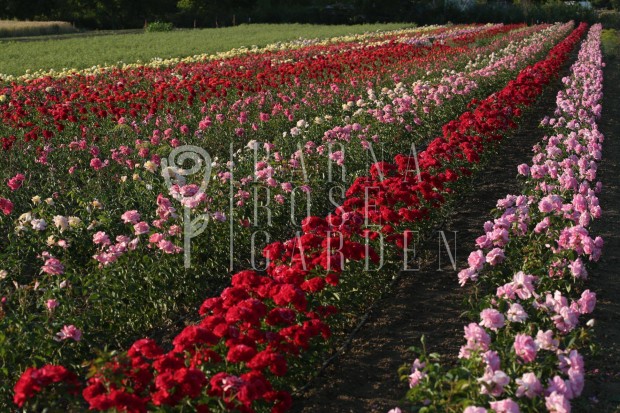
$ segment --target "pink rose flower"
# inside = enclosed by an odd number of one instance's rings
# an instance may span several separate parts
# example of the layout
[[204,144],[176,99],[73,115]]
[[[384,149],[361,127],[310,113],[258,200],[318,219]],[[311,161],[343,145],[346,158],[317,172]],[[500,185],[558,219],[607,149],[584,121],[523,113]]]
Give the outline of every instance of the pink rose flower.
[[511,399],[503,399],[505,400],[490,402],[490,407],[497,413],[521,413],[518,404]]
[[549,395],[555,392],[559,394],[563,395],[569,400],[573,398],[572,388],[569,384],[568,380],[564,380],[559,376],[557,375],[552,378],[548,380],[548,385],[545,394]]
[[55,299],[48,299],[46,302],[46,306],[47,308],[50,312],[54,310],[55,308],[59,306],[59,302]]
[[150,228],[147,222],[142,221],[142,222],[137,223],[133,226],[135,234],[136,235],[140,235],[148,233]]
[[476,245],[480,248],[487,248],[491,246],[492,245],[492,241],[485,235],[482,235],[476,239]]
[[483,266],[486,261],[485,258],[483,251],[479,250],[478,250],[471,252],[468,258],[468,263],[470,268],[474,269],[475,271],[479,271]]
[[577,302],[579,309],[579,313],[584,314],[593,313],[596,303],[596,294],[591,292],[589,289],[584,291],[581,295],[581,298]]
[[486,261],[484,257],[484,253],[480,250],[476,250],[469,254],[469,256],[467,259],[467,264],[468,262],[470,268],[474,269],[476,271],[480,271],[484,265]]
[[103,168],[106,164],[103,162],[98,158],[92,158],[90,162],[90,166],[95,170],[99,170]]
[[514,299],[516,296],[516,291],[514,286],[513,283],[508,283],[504,285],[497,288],[496,292],[496,296],[499,298]]
[[7,184],[12,191],[14,191],[18,189],[22,186],[23,181],[25,180],[25,176],[22,174],[18,174],[13,177],[9,179]]
[[583,279],[587,278],[588,273],[583,262],[580,258],[578,258],[574,261],[573,261],[569,264],[569,268],[570,270],[572,275],[576,278],[583,278]]
[[525,311],[521,305],[517,303],[513,303],[507,312],[507,319],[511,322],[523,323],[528,317],[527,313]]
[[517,170],[519,174],[525,176],[529,175],[529,173],[530,169],[528,165],[524,163],[525,164],[522,164],[518,165]]
[[504,391],[504,388],[510,383],[510,379],[508,375],[501,370],[497,370],[493,371],[487,368],[483,377],[478,380],[482,385],[480,391],[481,394],[489,394],[495,397],[499,397]]
[[417,386],[420,382],[426,375],[425,373],[421,371],[416,369],[410,376],[409,374],[409,387],[412,388]]
[[125,224],[135,224],[139,222],[140,218],[140,214],[135,210],[130,210],[121,215],[121,218]]
[[103,245],[103,246],[111,244],[110,240],[108,236],[105,232],[101,231],[99,231],[93,235],[93,242],[97,245]]
[[52,275],[59,275],[64,273],[64,266],[57,258],[51,257],[46,260],[44,265],[41,267],[42,272]]
[[496,310],[495,309],[487,308],[480,313],[481,321],[479,324],[484,327],[486,327],[494,331],[496,331],[505,325],[505,320],[503,314]]
[[459,358],[469,358],[472,351],[480,351],[484,352],[488,350],[491,340],[491,339],[487,332],[476,323],[470,323],[469,325],[464,327],[464,337],[467,341],[466,345],[461,347],[459,354]]
[[82,332],[77,328],[73,325],[64,325],[61,331],[57,333],[55,339],[58,341],[72,339],[76,341],[80,341],[82,336]]
[[522,299],[527,299],[533,296],[534,290],[533,282],[536,280],[536,277],[526,274],[520,271],[514,275],[512,284],[518,297]]
[[578,319],[579,313],[568,306],[564,306],[559,309],[556,315],[552,317],[555,325],[561,332],[566,333],[571,331],[575,328],[578,323]]
[[553,338],[553,330],[548,330],[544,332],[541,330],[539,330],[536,336],[535,342],[538,349],[542,349],[551,351],[555,351],[559,345],[559,341]]
[[535,226],[534,231],[535,233],[539,234],[546,230],[550,225],[550,218],[548,217],[546,217],[542,220]]
[[153,233],[149,238],[149,243],[156,244],[160,242],[160,241],[164,239],[164,235],[160,233]]
[[534,361],[536,357],[537,353],[537,349],[536,344],[531,336],[524,334],[517,334],[513,347],[517,355],[526,363]]
[[485,352],[482,356],[483,359],[487,366],[491,371],[495,371],[500,369],[500,360],[499,355],[496,351],[490,350]]
[[469,280],[475,281],[477,279],[478,275],[476,271],[472,268],[467,268],[462,270],[458,273],[459,285],[464,286],[467,282]]
[[162,239],[162,240],[158,242],[158,248],[164,252],[168,254],[171,254],[176,252],[177,251],[175,246],[172,242],[168,240]]
[[494,266],[502,262],[505,258],[504,252],[502,249],[498,248],[494,248],[488,253],[486,257],[486,261],[491,265]]
[[518,398],[524,396],[531,399],[543,393],[543,388],[537,376],[533,373],[529,372],[530,373],[525,373],[522,377],[516,380],[518,386],[516,394]]
[[571,413],[571,407],[569,399],[565,395],[558,393],[554,391],[549,396],[545,398],[545,405],[550,413]]
[[4,215],[9,215],[13,210],[14,206],[12,202],[10,200],[0,197],[0,212],[1,210]]

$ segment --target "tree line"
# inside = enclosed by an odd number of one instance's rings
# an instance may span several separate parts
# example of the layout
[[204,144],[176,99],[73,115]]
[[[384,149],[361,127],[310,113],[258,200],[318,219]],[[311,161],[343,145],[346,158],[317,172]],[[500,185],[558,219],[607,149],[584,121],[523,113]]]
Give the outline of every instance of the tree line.
[[[60,20],[74,23],[77,27],[91,29],[119,29],[144,27],[145,23],[156,21],[170,22],[179,27],[218,27],[235,25],[243,23],[301,23],[344,24],[386,22],[413,22],[421,24],[478,21],[499,21],[548,20],[574,18],[574,13],[581,13],[574,1],[563,3],[557,0],[545,3],[535,0],[486,0],[0,0],[0,18],[24,20]],[[620,0],[591,0],[596,7],[618,9]],[[465,11],[462,5],[468,3],[470,7]]]

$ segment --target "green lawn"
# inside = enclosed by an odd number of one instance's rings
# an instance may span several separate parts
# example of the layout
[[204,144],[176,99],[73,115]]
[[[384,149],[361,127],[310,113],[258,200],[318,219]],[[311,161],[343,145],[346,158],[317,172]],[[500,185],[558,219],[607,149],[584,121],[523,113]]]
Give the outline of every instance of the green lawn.
[[309,38],[323,38],[377,30],[390,30],[413,26],[409,24],[375,24],[346,26],[340,25],[263,24],[253,24],[226,28],[214,29],[177,30],[172,32],[145,33],[74,37],[63,39],[46,39],[23,42],[13,41],[0,42],[2,57],[0,61],[0,73],[14,75],[24,74],[26,70],[76,68],[85,68],[100,64],[114,64],[120,61],[131,63],[138,60],[147,61],[153,58],[183,57],[197,54],[223,51],[242,46],[262,46],[279,41],[289,41],[300,37]]

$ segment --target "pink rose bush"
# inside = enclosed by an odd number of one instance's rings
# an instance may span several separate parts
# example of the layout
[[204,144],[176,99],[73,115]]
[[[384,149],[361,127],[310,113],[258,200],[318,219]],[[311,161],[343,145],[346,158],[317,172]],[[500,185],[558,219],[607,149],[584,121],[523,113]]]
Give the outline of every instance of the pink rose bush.
[[8,180],[7,184],[12,191],[15,191],[21,187],[26,177],[22,174],[18,174]]
[[591,222],[602,215],[597,196],[602,187],[596,180],[597,162],[601,160],[603,136],[595,123],[601,111],[603,61],[600,48],[601,25],[593,25],[582,45],[570,75],[562,79],[565,88],[557,93],[557,109],[553,118],[545,118],[542,123],[552,132],[535,148],[532,163],[518,166],[518,173],[524,177],[522,195],[509,195],[498,202],[498,217],[484,224],[485,234],[477,239],[477,250],[471,253],[467,268],[459,273],[458,280],[461,285],[472,283],[494,293],[479,297],[473,305],[482,307],[477,323],[471,323],[464,329],[466,342],[459,352],[459,367],[448,373],[435,356],[420,355],[415,371],[425,379],[418,380],[408,393],[408,399],[417,404],[429,404],[428,411],[498,412],[571,412],[571,400],[578,398],[584,387],[585,371],[583,357],[579,351],[588,344],[588,329],[582,319],[594,310],[597,296],[584,286],[588,276],[587,267],[601,257],[603,240],[591,234],[588,228]]

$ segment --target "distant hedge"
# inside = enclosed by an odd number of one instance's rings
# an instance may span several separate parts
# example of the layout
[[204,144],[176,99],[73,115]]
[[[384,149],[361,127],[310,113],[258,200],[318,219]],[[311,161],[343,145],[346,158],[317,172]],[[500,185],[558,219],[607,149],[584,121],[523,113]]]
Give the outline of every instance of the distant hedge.
[[[246,0],[210,1],[200,0],[117,0],[113,2],[102,0],[65,0],[43,1],[3,0],[4,5],[0,7],[0,18],[27,20],[59,20],[71,22],[80,28],[95,29],[116,29],[149,27],[150,22],[167,22],[176,27],[214,27],[229,26],[244,23],[286,23],[351,24],[386,22],[411,22],[419,24],[427,24],[485,22],[526,22],[531,23],[576,20],[591,23],[599,21],[608,27],[620,27],[620,18],[617,11],[601,12],[556,0],[549,2],[523,2],[516,4],[494,0],[481,4],[477,2],[469,8],[462,10],[452,0]],[[595,6],[618,7],[620,0],[591,0]]]

